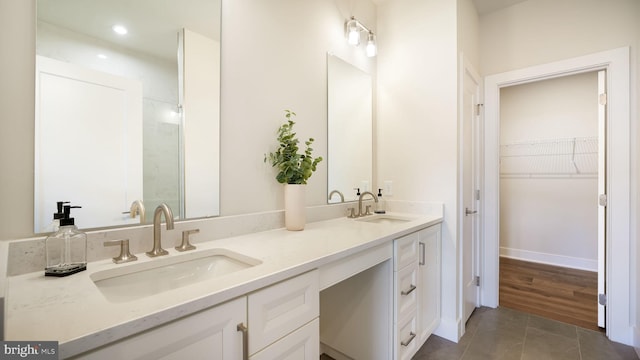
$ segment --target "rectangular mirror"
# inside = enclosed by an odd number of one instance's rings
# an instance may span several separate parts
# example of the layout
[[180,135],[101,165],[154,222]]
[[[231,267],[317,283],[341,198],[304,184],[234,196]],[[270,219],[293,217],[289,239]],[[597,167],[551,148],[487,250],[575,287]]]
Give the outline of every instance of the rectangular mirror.
[[167,203],[179,219],[219,215],[219,192],[220,0],[167,0],[160,2],[152,0],[37,0],[35,166],[34,212],[36,233],[48,232],[57,201],[68,201],[84,207],[73,214],[79,227],[90,228],[139,223],[141,219],[132,219],[126,213],[134,200],[143,200],[148,220],[159,203]]
[[[373,158],[372,117],[372,80],[371,75],[357,68],[351,64],[329,53],[327,57],[328,72],[328,193],[334,190],[340,191],[344,196],[344,201],[353,201],[357,199],[355,188],[359,188],[363,191],[371,191]],[[335,195],[328,199],[329,203],[340,202],[340,198]]]

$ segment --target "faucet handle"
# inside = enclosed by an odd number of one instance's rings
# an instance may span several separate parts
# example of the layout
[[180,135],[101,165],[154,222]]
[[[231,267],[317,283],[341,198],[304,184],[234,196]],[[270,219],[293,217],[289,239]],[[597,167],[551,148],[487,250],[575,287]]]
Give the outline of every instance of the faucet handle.
[[121,239],[119,240],[112,240],[104,242],[104,246],[116,246],[120,245],[120,254],[116,257],[112,258],[112,261],[117,264],[129,262],[137,260],[136,256],[131,254],[129,248],[129,239]]
[[182,242],[180,246],[176,246],[175,249],[181,252],[196,249],[195,245],[190,244],[189,239],[191,234],[195,234],[200,232],[200,230],[198,229],[194,229],[192,230],[186,230],[182,232]]
[[357,217],[355,213],[355,208],[351,207],[350,206],[347,210],[348,215],[346,216],[349,218],[355,218]]
[[371,212],[371,207],[373,206],[369,205],[366,205],[366,210],[364,215],[367,216],[365,215],[369,215],[373,214]]

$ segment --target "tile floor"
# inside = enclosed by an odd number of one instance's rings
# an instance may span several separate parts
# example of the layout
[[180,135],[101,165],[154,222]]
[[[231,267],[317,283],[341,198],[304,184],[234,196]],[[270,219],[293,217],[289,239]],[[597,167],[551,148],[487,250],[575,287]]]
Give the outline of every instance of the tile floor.
[[448,360],[504,359],[533,360],[571,359],[582,360],[616,360],[639,359],[634,348],[609,341],[603,333],[586,329],[506,308],[477,308],[469,320],[465,334],[457,344],[434,335],[432,335],[414,357],[413,360],[425,360],[429,359]]

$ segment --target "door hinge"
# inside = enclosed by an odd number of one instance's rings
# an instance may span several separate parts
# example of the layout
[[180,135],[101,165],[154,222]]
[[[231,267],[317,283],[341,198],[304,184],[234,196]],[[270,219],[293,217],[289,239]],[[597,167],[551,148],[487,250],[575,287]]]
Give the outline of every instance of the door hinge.
[[476,116],[479,116],[481,112],[481,108],[482,108],[484,104],[477,104],[475,105],[476,109]]
[[475,284],[476,286],[480,286],[480,278],[481,277],[477,276],[475,278]]
[[599,197],[598,201],[600,206],[606,207],[608,202],[607,195],[605,194],[600,194]]
[[598,303],[603,306],[607,306],[607,295],[605,294],[598,294]]
[[599,94],[599,104],[602,105],[607,105],[607,94],[605,93],[601,93],[603,94]]

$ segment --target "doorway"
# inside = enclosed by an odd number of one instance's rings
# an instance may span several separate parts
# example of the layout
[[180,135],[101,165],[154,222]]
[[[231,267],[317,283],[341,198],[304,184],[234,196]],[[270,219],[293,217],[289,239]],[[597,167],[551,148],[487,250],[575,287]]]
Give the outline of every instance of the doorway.
[[630,221],[630,143],[628,135],[630,131],[629,82],[629,48],[625,47],[546,64],[489,76],[485,77],[485,114],[483,142],[484,146],[483,163],[484,170],[482,175],[484,200],[480,211],[482,227],[482,257],[481,275],[483,280],[480,291],[482,305],[497,307],[499,302],[498,287],[498,271],[500,222],[499,215],[500,192],[499,187],[499,137],[500,121],[499,117],[500,89],[507,86],[598,70],[607,70],[607,87],[609,94],[607,116],[609,123],[609,130],[606,135],[607,170],[606,175],[608,181],[606,185],[608,200],[606,217],[607,225],[606,264],[606,273],[607,293],[616,295],[608,298],[606,310],[606,335],[612,340],[626,344],[633,344],[633,328],[629,325],[630,311],[630,267],[629,255],[631,242],[629,229]]
[[604,225],[598,221],[599,210],[598,197],[599,183],[604,181],[604,172],[599,172],[599,140],[605,136],[599,125],[598,81],[599,73],[592,71],[506,87],[500,91],[500,305],[592,329],[598,329],[598,235]]

